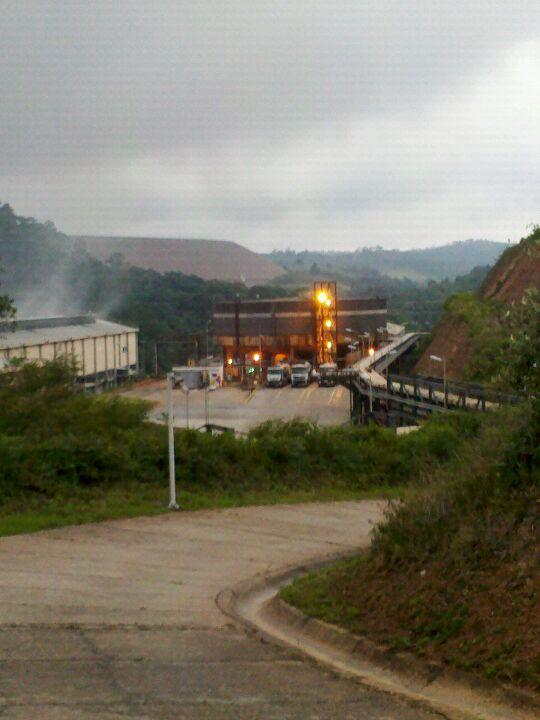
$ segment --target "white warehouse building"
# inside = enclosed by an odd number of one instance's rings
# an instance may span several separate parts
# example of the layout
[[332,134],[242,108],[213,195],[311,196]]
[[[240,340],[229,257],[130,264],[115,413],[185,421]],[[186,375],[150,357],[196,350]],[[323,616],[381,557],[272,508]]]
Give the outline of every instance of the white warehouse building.
[[26,319],[0,323],[0,368],[6,367],[12,359],[25,359],[29,361],[51,360],[61,357],[73,358],[77,364],[79,380],[87,385],[92,386],[114,383],[138,373],[139,366],[138,353],[138,330],[134,328],[86,315],[85,316]]

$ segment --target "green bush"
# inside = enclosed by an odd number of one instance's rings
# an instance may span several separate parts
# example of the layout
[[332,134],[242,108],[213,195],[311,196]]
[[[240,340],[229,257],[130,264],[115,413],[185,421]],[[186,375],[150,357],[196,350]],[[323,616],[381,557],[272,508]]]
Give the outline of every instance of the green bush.
[[[41,366],[29,364],[0,378],[0,487],[4,498],[22,497],[26,492],[51,496],[60,487],[103,487],[129,482],[166,484],[168,461],[166,428],[148,423],[145,419],[149,404],[112,394],[93,396],[82,394],[73,381],[73,369],[59,361]],[[308,490],[319,487],[356,490],[407,483],[424,475],[433,465],[448,462],[463,443],[479,431],[479,416],[457,414],[433,419],[417,432],[400,438],[393,430],[377,427],[321,427],[307,421],[265,422],[243,438],[230,433],[214,436],[192,430],[178,430],[175,434],[177,481],[184,490],[235,494],[283,489]]]

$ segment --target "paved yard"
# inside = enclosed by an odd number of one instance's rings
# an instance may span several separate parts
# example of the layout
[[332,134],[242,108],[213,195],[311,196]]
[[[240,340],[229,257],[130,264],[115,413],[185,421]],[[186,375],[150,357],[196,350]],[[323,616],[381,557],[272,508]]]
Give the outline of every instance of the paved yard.
[[[349,391],[342,386],[319,388],[317,383],[313,383],[306,388],[260,388],[251,393],[238,387],[226,387],[208,393],[210,422],[234,428],[244,432],[266,420],[303,418],[317,422],[322,425],[339,425],[347,422],[349,418]],[[159,420],[167,409],[166,381],[158,381],[149,384],[142,384],[123,394],[129,397],[136,397],[153,401],[157,404],[149,416]],[[205,423],[205,390],[194,390],[189,393],[189,415],[191,427],[199,427]],[[185,393],[178,389],[174,391],[175,423],[178,427],[186,426],[187,401]]]
[[380,516],[380,504],[373,502],[351,502],[180,513],[82,526],[0,539],[0,717],[4,720],[176,719],[221,720],[426,720],[436,717],[313,666],[290,652],[259,643],[231,626],[215,605],[215,596],[224,588],[261,573],[365,544],[373,522]]

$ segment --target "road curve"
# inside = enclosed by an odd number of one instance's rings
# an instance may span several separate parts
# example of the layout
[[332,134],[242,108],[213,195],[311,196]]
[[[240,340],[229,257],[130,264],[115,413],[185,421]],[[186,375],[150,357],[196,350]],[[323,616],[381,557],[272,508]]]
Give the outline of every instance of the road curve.
[[195,720],[353,720],[429,720],[434,717],[391,696],[377,693],[301,660],[292,652],[259,643],[232,626],[215,604],[215,596],[223,589],[261,573],[347,551],[368,542],[370,529],[381,515],[381,503],[371,501],[246,508],[172,514],[87,525],[0,539],[0,717],[4,720],[87,720],[104,717],[108,720],[188,718]]

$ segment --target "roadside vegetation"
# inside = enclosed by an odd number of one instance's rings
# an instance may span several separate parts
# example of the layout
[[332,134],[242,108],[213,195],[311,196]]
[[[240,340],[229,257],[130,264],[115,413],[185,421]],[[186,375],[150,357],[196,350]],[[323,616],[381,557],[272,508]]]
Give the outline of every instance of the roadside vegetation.
[[[540,691],[540,297],[530,289],[523,298],[500,314],[495,338],[483,327],[481,337],[488,338],[488,353],[483,365],[476,370],[494,385],[526,397],[519,405],[485,415],[480,431],[461,443],[450,462],[426,469],[405,493],[403,500],[391,507],[384,522],[375,531],[372,547],[358,557],[297,581],[282,592],[285,598],[308,614],[336,623],[396,650],[403,650],[487,677],[533,690]],[[469,304],[461,305],[472,316]],[[474,318],[481,325],[479,313]]]
[[433,659],[498,680],[540,690],[540,590],[539,545],[540,509],[539,436],[532,423],[531,407],[488,416],[479,436],[462,446],[455,460],[424,476],[405,496],[405,501],[393,505],[385,522],[376,529],[372,547],[355,559],[341,563],[321,573],[305,577],[283,591],[284,598],[308,614],[345,627],[398,651],[408,650],[423,658]]
[[[149,404],[111,393],[95,396],[83,394],[73,382],[73,368],[59,360],[41,365],[26,364],[0,375],[0,535],[67,524],[163,511],[167,505],[167,428],[146,421]],[[264,423],[244,438],[228,433],[216,437],[193,430],[176,430],[177,483],[183,509],[247,504],[397,495],[421,473],[451,461],[459,447],[480,433],[481,416],[469,414],[434,419],[418,432],[399,438],[393,431],[377,427],[320,427],[303,421]]]

